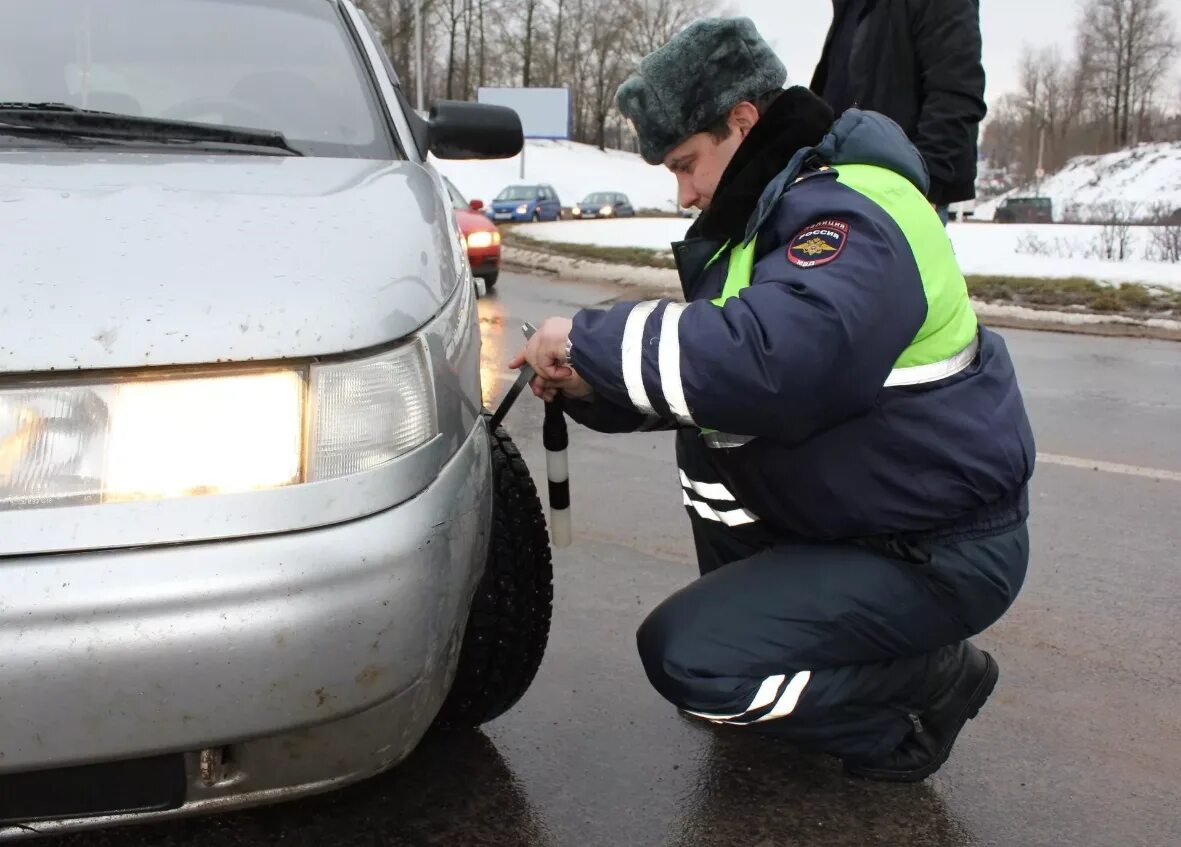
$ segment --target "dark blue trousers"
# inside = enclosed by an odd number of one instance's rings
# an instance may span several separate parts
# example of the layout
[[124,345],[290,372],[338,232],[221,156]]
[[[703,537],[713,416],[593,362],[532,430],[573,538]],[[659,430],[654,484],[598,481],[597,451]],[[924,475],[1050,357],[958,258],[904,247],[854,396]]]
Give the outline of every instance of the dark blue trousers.
[[661,695],[681,709],[715,721],[780,734],[800,744],[844,758],[872,759],[893,749],[913,726],[910,716],[920,714],[940,681],[934,677],[941,653],[989,627],[1011,606],[1025,578],[1030,543],[1025,522],[985,537],[934,543],[760,543],[754,553],[729,527],[693,521],[703,576],[658,605],[638,630],[638,648],[649,679]]

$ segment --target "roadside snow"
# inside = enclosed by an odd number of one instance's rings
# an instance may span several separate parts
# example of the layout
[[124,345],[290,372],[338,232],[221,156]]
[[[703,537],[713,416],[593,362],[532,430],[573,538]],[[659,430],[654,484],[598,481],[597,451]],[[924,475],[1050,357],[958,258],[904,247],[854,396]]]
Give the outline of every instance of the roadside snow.
[[640,218],[621,220],[606,220],[566,221],[551,223],[519,225],[514,230],[530,238],[554,242],[612,247],[638,247],[656,250],[668,250],[671,243],[683,237],[692,221],[684,218]]
[[975,223],[952,224],[948,228],[962,268],[966,274],[986,275],[990,274],[1049,278],[1082,277],[1110,283],[1140,282],[1181,290],[1181,264],[1151,261],[1144,258],[1151,242],[1152,228],[1136,226],[1130,230],[1129,247],[1130,260],[1118,261],[1095,258],[1094,253],[1099,248],[1103,227],[1087,225],[1039,225]]
[[[1169,210],[1181,209],[1181,142],[1166,142],[1142,145],[1102,156],[1082,156],[1073,158],[1060,170],[1043,180],[1040,187],[1040,195],[1052,198],[1054,220],[1088,220],[1106,204],[1114,203],[1128,210],[1134,216],[1147,216],[1156,204],[1161,204]],[[973,215],[979,220],[991,221],[1000,202],[1008,196],[1030,196],[1036,193],[1036,185],[1023,186],[977,206]]]
[[520,178],[520,156],[505,160],[430,160],[438,171],[450,179],[467,199],[479,198],[487,204],[507,185],[545,183],[554,188],[564,206],[571,206],[592,192],[615,191],[626,193],[636,209],[649,208],[664,211],[676,211],[676,180],[665,168],[649,165],[638,155],[616,150],[601,151],[595,146],[566,141],[528,140],[525,151],[525,178]]
[[[948,229],[964,273],[979,275],[992,274],[1051,278],[1080,277],[1115,283],[1140,282],[1181,290],[1181,265],[1138,259],[1123,262],[1098,259],[1091,256],[1098,245],[1102,227],[1086,225],[1013,225],[982,223],[953,223]],[[522,225],[516,230],[529,238],[554,242],[667,250],[671,242],[682,238],[690,222],[680,218],[641,218],[632,220],[604,221],[575,221]],[[1142,258],[1150,238],[1151,228],[1137,226],[1131,230],[1131,255]]]

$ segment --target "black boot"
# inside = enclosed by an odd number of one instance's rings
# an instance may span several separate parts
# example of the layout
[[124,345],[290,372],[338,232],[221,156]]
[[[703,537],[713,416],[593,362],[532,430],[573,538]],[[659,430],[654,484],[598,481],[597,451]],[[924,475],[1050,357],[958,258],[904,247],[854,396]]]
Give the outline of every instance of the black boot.
[[965,641],[950,650],[947,674],[939,673],[944,681],[921,714],[910,716],[916,726],[895,749],[882,758],[871,761],[845,761],[845,770],[854,775],[882,781],[916,782],[924,779],[938,770],[947,759],[957,736],[969,719],[974,718],[995,687],[999,674],[998,664],[991,656]]

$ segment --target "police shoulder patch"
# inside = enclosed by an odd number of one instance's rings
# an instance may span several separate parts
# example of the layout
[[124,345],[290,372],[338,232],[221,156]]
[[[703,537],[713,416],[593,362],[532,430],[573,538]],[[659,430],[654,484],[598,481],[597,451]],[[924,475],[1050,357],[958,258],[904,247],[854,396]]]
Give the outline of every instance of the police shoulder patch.
[[850,234],[850,227],[847,222],[835,219],[826,219],[810,225],[806,227],[793,237],[787,249],[787,258],[793,264],[802,268],[812,268],[827,264],[835,260],[843,251]]

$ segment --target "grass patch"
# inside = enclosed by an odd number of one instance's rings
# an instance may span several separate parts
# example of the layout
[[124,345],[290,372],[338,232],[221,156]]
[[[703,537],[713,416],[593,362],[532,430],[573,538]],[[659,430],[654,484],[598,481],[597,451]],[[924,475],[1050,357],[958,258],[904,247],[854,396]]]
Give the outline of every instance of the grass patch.
[[625,265],[675,269],[675,263],[669,251],[660,251],[635,247],[614,247],[556,242],[530,238],[513,232],[507,227],[503,229],[504,242],[513,246],[575,258]]
[[988,302],[998,302],[1044,308],[1081,308],[1099,312],[1160,315],[1181,312],[1181,292],[1131,283],[1114,286],[1104,285],[1090,279],[1076,277],[1056,279],[1004,276],[967,276],[968,290],[973,297]]

